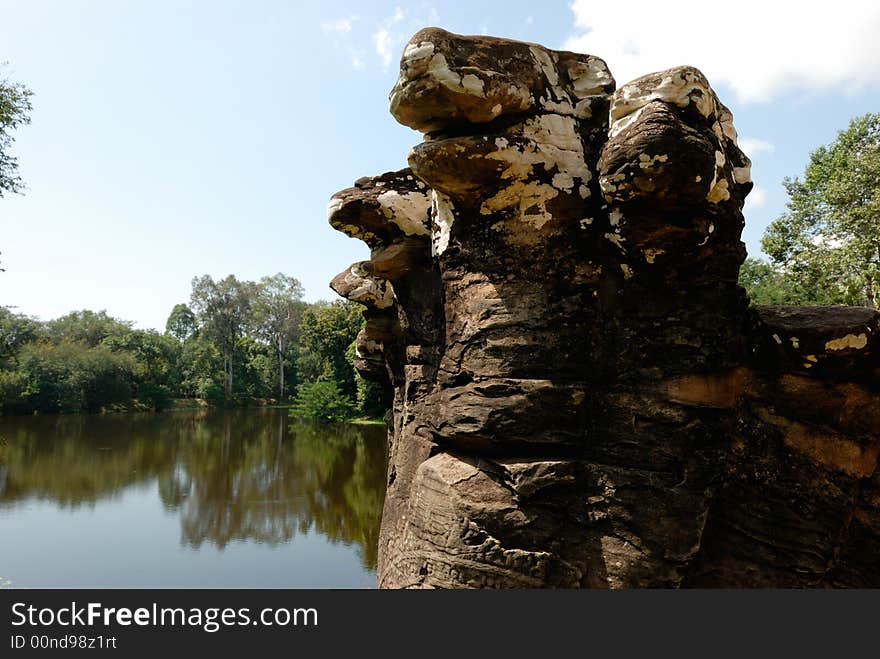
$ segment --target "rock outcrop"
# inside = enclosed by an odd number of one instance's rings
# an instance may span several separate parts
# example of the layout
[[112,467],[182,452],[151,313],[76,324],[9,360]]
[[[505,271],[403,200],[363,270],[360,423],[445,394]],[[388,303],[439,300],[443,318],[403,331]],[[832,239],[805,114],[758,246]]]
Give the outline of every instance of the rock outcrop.
[[384,385],[388,396],[390,460],[379,551],[379,587],[539,587],[880,586],[880,433],[880,313],[852,308],[751,308],[736,279],[744,255],[742,206],[751,186],[748,159],[738,146],[732,116],[699,71],[687,66],[651,74],[618,87],[603,60],[490,37],[464,37],[430,27],[416,34],[403,52],[400,77],[390,95],[392,115],[425,136],[409,155],[410,168],[363,180],[333,196],[328,211],[332,226],[369,244],[372,257],[345,270],[331,284],[338,293],[365,306],[366,326],[357,339],[357,369]]

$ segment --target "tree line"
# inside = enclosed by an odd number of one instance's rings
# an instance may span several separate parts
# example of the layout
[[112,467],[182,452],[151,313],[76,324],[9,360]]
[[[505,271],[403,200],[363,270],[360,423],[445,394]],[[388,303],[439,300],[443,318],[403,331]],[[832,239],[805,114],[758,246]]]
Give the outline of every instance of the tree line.
[[360,306],[347,301],[308,303],[302,300],[303,289],[298,279],[279,273],[256,282],[240,280],[231,275],[217,281],[207,275],[193,279],[190,301],[173,306],[164,331],[134,329],[133,323],[109,316],[105,311],[80,310],[46,322],[0,307],[0,410],[7,413],[66,412],[137,409],[166,410],[180,399],[197,399],[211,404],[232,406],[259,403],[291,403],[300,415],[337,420],[383,413],[378,389],[361,379],[353,367],[355,337],[364,323]]

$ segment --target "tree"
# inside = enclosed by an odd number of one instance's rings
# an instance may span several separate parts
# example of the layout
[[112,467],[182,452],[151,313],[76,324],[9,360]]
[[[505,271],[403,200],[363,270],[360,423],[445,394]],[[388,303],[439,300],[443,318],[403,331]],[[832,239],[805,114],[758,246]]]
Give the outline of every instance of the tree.
[[191,304],[208,336],[216,341],[224,359],[224,391],[227,399],[232,398],[233,386],[233,363],[237,345],[247,326],[256,287],[253,282],[239,281],[232,275],[216,282],[208,275],[192,279]]
[[29,124],[32,107],[30,100],[32,92],[20,83],[14,83],[5,78],[0,78],[0,198],[7,192],[17,193],[22,191],[21,179],[18,175],[18,162],[16,158],[10,155],[8,151],[14,140],[10,132],[19,126]]
[[166,322],[166,333],[174,337],[182,343],[196,332],[198,328],[196,317],[188,305],[180,303],[174,306]]
[[344,394],[351,396],[356,396],[355,372],[352,365],[346,357],[347,350],[363,325],[362,306],[346,300],[337,300],[331,304],[320,302],[310,306],[304,313],[301,328],[299,368],[305,379],[321,381],[332,380],[338,383]]
[[880,114],[869,114],[853,119],[847,129],[840,131],[835,141],[812,152],[802,180],[786,178],[783,183],[789,196],[788,211],[769,225],[762,240],[762,247],[797,290],[795,295],[800,303],[856,304],[876,308],[875,290],[880,274]]
[[349,420],[354,414],[354,404],[349,396],[342,392],[335,381],[330,380],[301,384],[289,415],[293,417],[310,418],[324,421],[343,422]]
[[24,315],[13,313],[8,307],[0,307],[0,367],[3,362],[17,353],[21,346],[38,338],[41,329],[40,324],[37,320]]
[[65,341],[84,343],[90,347],[96,346],[109,337],[125,335],[132,330],[132,323],[111,317],[103,310],[96,312],[88,310],[75,311],[46,323],[46,332],[49,339],[56,344]]
[[273,276],[263,277],[258,285],[254,302],[253,317],[256,333],[273,347],[278,363],[279,389],[279,398],[284,398],[285,384],[284,361],[290,345],[297,341],[305,305],[302,301],[303,287],[297,279],[278,273]]

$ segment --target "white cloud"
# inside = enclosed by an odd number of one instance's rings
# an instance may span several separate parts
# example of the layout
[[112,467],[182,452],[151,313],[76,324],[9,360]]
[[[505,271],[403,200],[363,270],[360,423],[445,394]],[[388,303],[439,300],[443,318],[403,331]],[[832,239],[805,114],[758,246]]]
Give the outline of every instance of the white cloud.
[[767,194],[765,189],[756,185],[747,196],[744,208],[745,211],[753,210],[761,207],[765,205],[767,200]]
[[355,19],[354,17],[344,17],[335,20],[323,22],[321,25],[322,31],[328,34],[346,35],[350,33],[352,29],[352,25]]
[[772,154],[775,152],[775,145],[762,139],[757,138],[739,137],[737,141],[740,149],[749,157],[753,158],[763,153]]
[[880,79],[880,4],[874,0],[840,0],[828,8],[814,9],[817,5],[785,1],[741,0],[734,4],[714,5],[685,0],[631,0],[622,11],[619,3],[575,0],[571,6],[578,32],[566,41],[564,48],[596,55],[606,60],[619,85],[643,74],[682,64],[690,64],[700,68],[715,85],[722,82],[731,86],[740,102],[768,101],[786,92],[845,91],[876,84]]
[[365,63],[361,52],[353,44],[355,35],[353,31],[354,24],[358,21],[357,16],[352,15],[322,22],[320,27],[334,48],[345,56],[355,71],[363,70]]
[[397,47],[402,44],[409,35],[404,35],[398,32],[393,28],[405,18],[405,11],[399,7],[396,7],[392,16],[379,26],[373,35],[374,46],[376,52],[379,56],[384,69],[388,70],[393,59]]

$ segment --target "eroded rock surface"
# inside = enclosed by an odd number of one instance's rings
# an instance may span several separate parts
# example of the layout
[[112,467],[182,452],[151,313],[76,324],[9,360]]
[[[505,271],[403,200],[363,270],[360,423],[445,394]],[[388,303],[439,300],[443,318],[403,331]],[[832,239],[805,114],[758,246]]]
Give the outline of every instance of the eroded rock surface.
[[619,88],[602,59],[489,37],[464,37],[431,27],[415,34],[403,53],[400,78],[391,93],[391,114],[425,136],[409,155],[410,168],[363,180],[333,196],[328,209],[332,226],[369,244],[372,258],[340,272],[331,285],[339,294],[365,305],[366,325],[357,340],[358,371],[384,385],[388,396],[390,461],[379,551],[380,587],[880,586],[880,478],[879,471],[880,313],[852,308],[751,308],[736,280],[744,253],[742,205],[751,187],[748,158],[738,147],[732,116],[697,69],[681,67],[644,76]]

